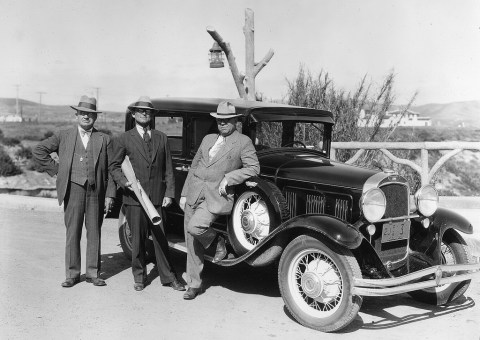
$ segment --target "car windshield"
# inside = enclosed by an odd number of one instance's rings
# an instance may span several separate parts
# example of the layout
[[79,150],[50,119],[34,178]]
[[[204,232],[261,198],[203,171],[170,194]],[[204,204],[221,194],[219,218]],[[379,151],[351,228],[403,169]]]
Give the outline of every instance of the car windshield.
[[324,129],[324,125],[320,123],[283,121],[284,122],[266,121],[262,121],[256,123],[256,134],[255,143],[259,149],[284,147],[307,148],[322,151],[323,149]]

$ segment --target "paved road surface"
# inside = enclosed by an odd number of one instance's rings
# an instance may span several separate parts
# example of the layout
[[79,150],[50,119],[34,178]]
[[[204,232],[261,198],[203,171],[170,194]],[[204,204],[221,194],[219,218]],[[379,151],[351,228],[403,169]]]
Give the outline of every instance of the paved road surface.
[[[457,339],[480,340],[480,281],[473,282],[465,297],[450,306],[434,307],[414,302],[407,294],[383,298],[365,298],[360,313],[351,326],[339,334],[324,334],[301,326],[290,317],[279,294],[275,272],[243,267],[223,268],[208,264],[206,268],[206,293],[191,301],[184,301],[181,293],[161,286],[155,271],[149,273],[153,281],[143,292],[133,291],[133,281],[128,261],[124,258],[119,245],[115,220],[107,220],[102,231],[102,275],[109,285],[105,287],[96,287],[83,282],[70,289],[59,287],[64,278],[64,229],[62,213],[0,208],[0,339],[231,339],[347,339]],[[184,270],[185,254],[175,253],[174,260],[178,273]]]

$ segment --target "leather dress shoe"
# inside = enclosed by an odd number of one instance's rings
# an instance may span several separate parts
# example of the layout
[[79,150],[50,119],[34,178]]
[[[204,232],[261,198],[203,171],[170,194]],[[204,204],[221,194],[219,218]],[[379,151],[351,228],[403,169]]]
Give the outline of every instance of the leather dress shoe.
[[198,295],[201,293],[201,288],[197,288],[189,287],[185,293],[184,292],[183,299],[188,300],[192,300]]
[[135,283],[134,286],[135,291],[142,291],[145,287],[144,283]]
[[219,262],[225,258],[227,254],[227,251],[225,243],[225,239],[221,236],[219,235],[218,237],[216,249],[216,252],[212,262],[215,263]]
[[185,287],[179,280],[175,278],[172,282],[163,285],[173,288],[174,290],[181,291],[185,291]]
[[86,282],[88,283],[92,283],[95,286],[106,286],[106,282],[102,279],[97,277],[98,278],[86,278]]
[[61,286],[65,288],[69,288],[72,287],[76,284],[80,282],[80,279],[78,278],[68,278],[63,282],[62,282]]

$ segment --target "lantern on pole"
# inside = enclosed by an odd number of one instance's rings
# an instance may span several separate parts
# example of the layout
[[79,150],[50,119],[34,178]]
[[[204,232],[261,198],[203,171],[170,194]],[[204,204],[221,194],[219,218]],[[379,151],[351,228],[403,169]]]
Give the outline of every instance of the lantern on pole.
[[223,56],[223,52],[218,43],[215,40],[212,47],[209,51],[210,51],[210,60],[209,58],[210,64],[210,68],[220,68],[224,67]]

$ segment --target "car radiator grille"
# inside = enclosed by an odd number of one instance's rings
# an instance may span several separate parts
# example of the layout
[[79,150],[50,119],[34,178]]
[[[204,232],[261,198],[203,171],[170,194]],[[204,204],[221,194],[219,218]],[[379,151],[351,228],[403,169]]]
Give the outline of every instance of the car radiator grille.
[[[383,232],[384,223],[378,223],[377,226],[378,230],[374,237],[371,240],[371,244],[375,249],[380,259],[389,270],[394,270],[404,265],[407,259],[408,247],[408,240],[401,240],[383,243],[381,241],[381,236]],[[383,218],[386,219],[410,215],[409,214],[409,188],[405,185],[394,183],[389,183],[379,187],[385,195],[387,204],[386,207],[386,211]]]
[[407,186],[400,184],[393,183],[391,184],[384,185],[380,187],[385,195],[387,204],[385,213],[383,218],[390,218],[402,216],[407,216],[409,213],[409,191]]

